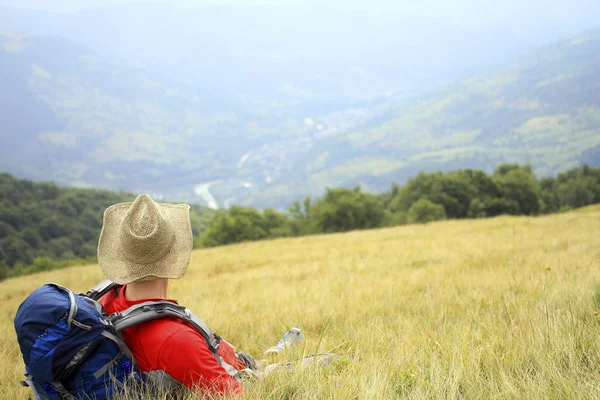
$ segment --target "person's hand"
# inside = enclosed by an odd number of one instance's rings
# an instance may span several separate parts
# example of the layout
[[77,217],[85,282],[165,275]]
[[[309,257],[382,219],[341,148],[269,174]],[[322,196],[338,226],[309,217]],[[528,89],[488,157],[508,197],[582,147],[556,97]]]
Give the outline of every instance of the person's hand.
[[245,365],[246,368],[253,370],[257,370],[257,365],[255,360],[254,357],[249,354],[241,352],[237,353],[239,359],[243,361]]

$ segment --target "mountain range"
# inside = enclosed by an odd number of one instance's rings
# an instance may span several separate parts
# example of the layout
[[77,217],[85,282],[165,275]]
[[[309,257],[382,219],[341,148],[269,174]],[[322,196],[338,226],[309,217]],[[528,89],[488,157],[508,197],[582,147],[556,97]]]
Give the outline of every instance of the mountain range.
[[[0,138],[0,169],[28,179],[53,180],[63,184],[148,192],[160,198],[198,202],[217,208],[235,204],[283,207],[299,197],[321,194],[326,186],[360,186],[371,191],[383,191],[394,181],[401,183],[419,171],[479,168],[489,171],[502,162],[531,163],[539,176],[550,175],[583,164],[600,165],[600,30],[592,30],[499,63],[508,54],[506,49],[489,49],[472,63],[472,69],[449,74],[457,57],[414,57],[430,80],[417,78],[403,64],[406,55],[388,57],[384,69],[377,52],[398,52],[406,47],[381,45],[362,57],[348,58],[349,51],[326,52],[336,43],[365,50],[369,44],[343,42],[336,36],[324,37],[323,48],[310,52],[310,57],[294,51],[301,47],[301,35],[288,34],[288,49],[274,38],[262,54],[241,51],[251,43],[268,41],[269,34],[285,28],[280,18],[272,17],[272,25],[247,38],[248,43],[234,41],[228,49],[204,43],[182,55],[184,49],[170,36],[157,44],[162,50],[153,55],[140,44],[139,62],[123,61],[137,34],[123,35],[124,23],[116,23],[114,35],[103,39],[89,33],[76,40],[65,39],[97,14],[80,14],[78,22],[59,20],[54,26],[42,23],[25,34],[21,19],[35,20],[36,14],[19,18],[0,13],[0,55]],[[157,56],[186,63],[176,75]],[[351,14],[341,35],[353,38]],[[241,16],[229,15],[224,26],[240,23]],[[128,38],[120,49],[106,44],[118,42],[118,34]],[[317,17],[310,26],[316,34],[324,32]],[[205,40],[217,29],[207,22]],[[216,61],[203,63],[195,51]],[[443,41],[437,41],[437,54],[442,54]],[[385,37],[382,27],[376,34]]]

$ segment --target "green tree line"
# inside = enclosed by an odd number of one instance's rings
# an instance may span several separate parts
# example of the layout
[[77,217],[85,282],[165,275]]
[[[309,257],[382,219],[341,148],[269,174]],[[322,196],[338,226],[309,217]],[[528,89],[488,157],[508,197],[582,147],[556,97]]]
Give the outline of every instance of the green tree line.
[[[234,206],[227,210],[212,212],[198,206],[192,206],[191,217],[196,247],[210,247],[247,241],[374,228],[449,219],[490,217],[500,215],[536,215],[566,210],[600,202],[600,168],[582,167],[570,170],[552,178],[537,179],[528,165],[507,164],[500,166],[490,175],[482,171],[469,169],[445,173],[420,173],[402,186],[394,184],[388,192],[376,195],[363,192],[360,188],[328,188],[322,197],[313,201],[310,197],[295,202],[284,212],[268,208],[263,210]],[[8,174],[0,174],[0,280],[7,277],[53,269],[75,264],[95,261],[97,241],[101,229],[103,212],[109,206],[118,202],[131,201],[136,195],[120,192],[60,187],[52,183],[36,183],[26,180],[19,180]]]
[[[37,183],[27,180],[20,180],[8,174],[0,174],[0,280],[9,276],[58,268],[76,263],[91,262],[95,260],[98,239],[101,228],[104,210],[109,206],[116,203],[133,200],[136,196],[128,193],[100,190],[60,187],[53,183]],[[204,229],[204,220],[208,214],[207,209],[199,206],[192,206],[190,215],[194,234],[199,235]]]
[[402,186],[393,184],[389,192],[376,195],[362,192],[360,188],[328,188],[324,196],[314,202],[309,198],[293,203],[285,213],[272,209],[259,210],[236,206],[215,214],[204,232],[196,241],[197,247],[210,247],[247,241],[374,228],[449,219],[494,217],[500,215],[536,215],[556,212],[600,202],[600,169],[586,166],[570,170],[552,178],[536,179],[529,165],[507,164],[500,166],[490,175],[480,170],[469,169],[452,172],[420,173]]

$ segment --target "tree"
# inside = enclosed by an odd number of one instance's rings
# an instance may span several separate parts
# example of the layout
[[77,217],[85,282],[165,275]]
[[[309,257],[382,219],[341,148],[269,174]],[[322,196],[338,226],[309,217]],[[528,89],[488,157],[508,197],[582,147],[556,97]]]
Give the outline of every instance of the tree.
[[[48,241],[48,245],[52,252],[54,257],[59,259],[64,258],[64,254],[69,254],[70,251],[72,255],[72,250],[73,246],[69,237],[63,236],[64,237],[55,238]],[[72,256],[67,258],[73,258]]]
[[541,205],[540,200],[540,188],[529,165],[523,166],[515,164],[508,164],[499,166],[492,176],[500,189],[503,198],[507,200],[509,205],[509,213],[518,215],[521,214],[532,215],[537,214],[540,210]]
[[540,211],[543,213],[548,213],[558,211],[560,208],[560,202],[557,195],[556,188],[556,178],[544,178],[539,181],[540,191]]
[[18,260],[26,264],[31,263],[33,259],[30,248],[19,236],[11,236],[0,240],[0,262],[2,261],[8,265],[14,265]]
[[0,281],[4,280],[4,279],[8,278],[10,271],[10,270],[6,264],[4,262],[0,261]]
[[41,200],[55,200],[59,196],[60,190],[56,184],[52,183],[39,183],[36,192],[36,197]]
[[327,189],[325,196],[314,204],[311,209],[311,217],[319,232],[341,232],[359,229],[367,229],[381,226],[385,213],[383,205],[379,199],[369,194],[361,192],[360,187],[358,187],[353,190],[343,188],[337,189]]
[[36,272],[49,271],[56,268],[57,263],[50,258],[48,257],[36,257],[30,267],[30,272]]
[[381,226],[388,226],[386,227],[405,225],[409,223],[409,217],[407,212],[401,211],[395,212],[393,213],[386,209],[384,218]]
[[11,226],[16,230],[21,229],[21,225],[23,214],[18,206],[11,205],[6,203],[2,203],[0,207],[0,222],[3,222]]
[[86,243],[81,246],[77,252],[78,256],[84,258],[91,257],[95,257],[96,255],[97,250],[97,246],[91,243]]
[[579,179],[571,180],[557,185],[556,192],[560,206],[567,206],[574,208],[582,207],[594,203],[594,192],[593,192],[595,180],[593,178],[581,177]]
[[307,219],[310,217],[311,201],[311,197],[306,197],[302,202],[298,201],[293,202],[291,206],[288,208],[288,212],[291,217],[297,219]]
[[207,229],[201,237],[201,241],[204,246],[209,247],[234,243],[264,239],[268,237],[268,232],[265,228],[262,215],[256,209],[233,206],[226,212],[220,212],[212,221]]
[[75,230],[68,236],[71,245],[70,250],[72,250],[75,255],[80,256],[79,250],[86,242],[82,234],[77,230]]
[[480,198],[476,198],[472,199],[469,206],[469,210],[467,216],[470,218],[484,218],[489,215],[487,213],[486,205],[482,199]]
[[426,198],[435,203],[443,206],[446,214],[450,218],[462,218],[467,216],[471,199],[478,195],[476,187],[472,185],[471,181],[472,177],[467,174],[449,173],[451,174],[443,174],[439,172],[430,174],[422,172],[412,179],[403,187],[397,191],[397,195],[390,201],[390,209],[392,212],[403,211],[408,211],[415,202],[422,198]]
[[296,200],[288,209],[289,220],[288,222],[289,228],[292,236],[298,236],[316,232],[311,220],[311,214],[312,202],[310,197],[306,197],[302,202]]
[[442,173],[428,174],[424,172],[420,172],[416,177],[409,179],[406,185],[397,190],[397,194],[389,201],[389,209],[393,212],[404,211],[408,211],[412,204],[422,197],[428,197],[433,191],[433,185],[437,177]]
[[412,222],[421,223],[425,223],[433,221],[442,220],[446,219],[447,217],[443,206],[433,203],[428,198],[422,198],[413,203],[408,212],[409,220]]
[[393,199],[397,196],[401,188],[396,182],[392,183],[391,188],[389,192],[382,193],[379,197],[384,206],[389,209],[391,203]]
[[34,248],[35,248],[40,245],[42,241],[41,237],[36,230],[32,227],[27,227],[21,232],[21,236],[24,241],[30,246]]
[[505,214],[509,214],[514,207],[507,199],[500,197],[492,197],[487,196],[472,199],[469,208],[467,216],[470,218],[480,218],[491,217]]
[[0,221],[0,239],[14,235],[16,231],[12,226],[3,221]]
[[39,226],[38,231],[42,238],[47,241],[53,239],[58,238],[64,235],[68,232],[65,228],[64,224],[56,217],[51,216],[43,220]]
[[263,221],[263,228],[267,231],[270,238],[294,236],[290,226],[289,222],[289,218],[283,214],[275,210],[270,208],[265,208],[262,213]]
[[475,192],[477,197],[492,197],[490,198],[498,197],[500,194],[499,190],[494,180],[483,171],[470,169],[463,170],[460,170],[451,174],[461,181],[465,182],[472,187]]

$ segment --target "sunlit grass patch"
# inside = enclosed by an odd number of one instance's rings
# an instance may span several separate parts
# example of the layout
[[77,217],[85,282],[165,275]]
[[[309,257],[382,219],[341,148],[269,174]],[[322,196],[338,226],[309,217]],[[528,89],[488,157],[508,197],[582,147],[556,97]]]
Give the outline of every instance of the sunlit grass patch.
[[[262,357],[262,351],[276,343],[284,331],[294,326],[302,328],[306,338],[302,345],[272,361],[293,361],[310,354],[332,352],[344,357],[323,369],[281,370],[260,381],[246,384],[248,399],[343,399],[438,398],[491,399],[600,398],[600,321],[597,314],[600,307],[600,208],[595,208],[540,217],[499,217],[485,220],[449,221],[376,230],[252,243],[195,251],[185,279],[173,282],[170,294],[195,311],[217,332],[240,349]],[[0,398],[9,400],[26,399],[27,391],[19,387],[23,367],[11,322],[18,304],[36,287],[50,280],[83,292],[103,278],[97,266],[82,266],[0,282]]]

